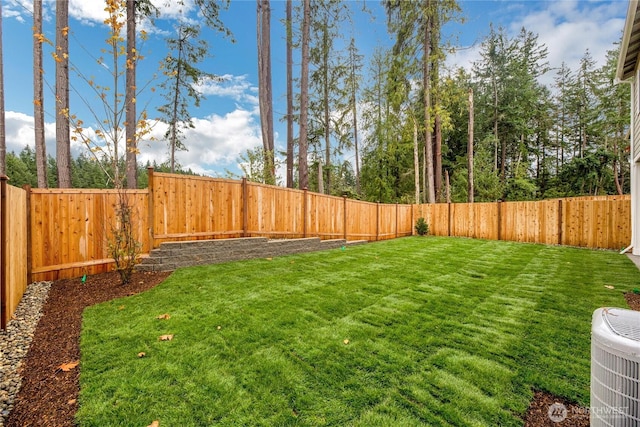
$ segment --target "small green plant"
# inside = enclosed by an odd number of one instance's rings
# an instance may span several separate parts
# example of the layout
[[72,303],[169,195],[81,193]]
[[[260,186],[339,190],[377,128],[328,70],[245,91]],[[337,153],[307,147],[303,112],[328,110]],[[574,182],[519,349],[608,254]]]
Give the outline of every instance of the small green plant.
[[417,234],[421,236],[428,235],[429,231],[429,227],[427,223],[423,217],[421,217],[417,219],[415,227]]
[[633,293],[637,295],[638,294],[640,294],[640,288],[634,288],[633,291]]

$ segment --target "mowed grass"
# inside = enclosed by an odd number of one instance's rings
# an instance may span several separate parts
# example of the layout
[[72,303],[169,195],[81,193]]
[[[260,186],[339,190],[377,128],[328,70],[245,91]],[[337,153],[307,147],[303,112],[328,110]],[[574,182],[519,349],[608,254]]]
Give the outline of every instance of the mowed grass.
[[[622,293],[639,285],[640,274],[627,257],[612,252],[456,238],[414,237],[303,255],[182,269],[173,273],[162,285],[142,294],[94,306],[85,310],[81,340],[81,394],[77,420],[81,426],[146,426],[157,419],[161,426],[251,425],[454,426],[519,426],[536,388],[589,405],[590,329],[592,311],[601,306],[627,307]],[[162,334],[174,334],[172,341],[158,341]],[[168,321],[155,318],[164,313],[170,314]]]

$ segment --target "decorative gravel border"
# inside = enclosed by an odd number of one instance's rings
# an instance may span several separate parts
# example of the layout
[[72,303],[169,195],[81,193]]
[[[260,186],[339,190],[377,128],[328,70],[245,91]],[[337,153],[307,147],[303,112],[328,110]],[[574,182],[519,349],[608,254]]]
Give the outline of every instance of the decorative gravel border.
[[12,410],[15,398],[20,388],[22,377],[22,361],[27,354],[37,325],[42,314],[42,309],[48,295],[52,282],[37,282],[29,285],[11,320],[8,322],[6,330],[0,332],[0,352],[2,356],[0,360],[0,427],[4,426],[4,421]]

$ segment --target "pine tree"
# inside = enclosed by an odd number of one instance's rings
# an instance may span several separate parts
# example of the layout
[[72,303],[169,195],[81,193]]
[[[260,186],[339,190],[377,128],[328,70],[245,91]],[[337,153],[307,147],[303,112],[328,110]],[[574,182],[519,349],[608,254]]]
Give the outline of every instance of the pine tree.
[[58,187],[63,188],[67,188],[71,187],[71,169],[69,99],[69,86],[68,31],[69,33],[68,14],[69,0],[58,0],[56,4],[56,50],[54,54],[56,65],[56,82],[55,86],[56,108],[56,155],[58,174]]

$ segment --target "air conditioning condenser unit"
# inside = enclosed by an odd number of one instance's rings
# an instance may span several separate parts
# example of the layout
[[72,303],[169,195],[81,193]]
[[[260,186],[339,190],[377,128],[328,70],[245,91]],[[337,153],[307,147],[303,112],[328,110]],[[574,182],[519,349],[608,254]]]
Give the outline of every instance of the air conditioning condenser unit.
[[593,313],[592,322],[591,347],[591,356],[590,421],[592,427],[640,427],[640,312],[621,308],[599,308]]

